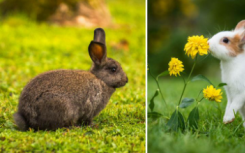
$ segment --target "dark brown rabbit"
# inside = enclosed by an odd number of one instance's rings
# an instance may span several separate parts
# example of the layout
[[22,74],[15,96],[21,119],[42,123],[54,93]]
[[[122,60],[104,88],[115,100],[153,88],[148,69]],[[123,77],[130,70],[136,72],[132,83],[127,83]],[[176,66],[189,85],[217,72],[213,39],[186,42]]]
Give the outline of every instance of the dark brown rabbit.
[[24,131],[30,128],[37,130],[54,130],[58,128],[76,125],[89,125],[92,123],[92,119],[103,109],[104,109],[116,88],[124,86],[129,80],[118,62],[110,58],[107,58],[105,42],[105,33],[103,29],[99,28],[94,30],[94,39],[89,46],[89,54],[93,62],[91,69],[89,71],[77,70],[56,70],[47,72],[39,75],[29,82],[22,91],[19,101],[18,112],[14,114],[14,120],[20,130]]

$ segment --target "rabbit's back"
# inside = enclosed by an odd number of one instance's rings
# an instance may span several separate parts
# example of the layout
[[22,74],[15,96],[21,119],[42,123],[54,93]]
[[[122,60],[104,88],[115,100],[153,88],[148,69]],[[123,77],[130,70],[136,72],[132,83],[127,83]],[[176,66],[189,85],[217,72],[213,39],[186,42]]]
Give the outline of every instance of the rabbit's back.
[[18,113],[22,115],[27,125],[27,127],[31,127],[35,129],[56,129],[62,127],[80,124],[83,122],[89,121],[103,109],[107,103],[111,95],[114,91],[114,89],[109,87],[102,81],[98,79],[91,73],[86,71],[76,70],[54,70],[56,71],[51,71],[41,74],[30,81],[23,90],[20,97],[19,102],[19,108]]
[[89,82],[97,78],[92,74],[90,72],[78,70],[53,70],[55,71],[51,71],[43,73],[37,76],[28,83],[23,90],[21,96],[21,97],[26,95],[24,94],[31,94],[33,98],[39,98],[34,96],[40,96],[40,93],[50,91],[57,93],[64,94],[74,93],[75,91],[79,91],[87,88],[86,86]]

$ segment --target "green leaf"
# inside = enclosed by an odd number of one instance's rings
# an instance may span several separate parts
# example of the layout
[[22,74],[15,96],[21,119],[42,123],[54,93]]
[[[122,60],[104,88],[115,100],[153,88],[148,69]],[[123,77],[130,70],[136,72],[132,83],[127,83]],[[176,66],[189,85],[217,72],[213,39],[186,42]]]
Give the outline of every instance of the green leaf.
[[228,85],[225,83],[221,83],[217,85],[219,86],[217,87],[222,87]]
[[212,85],[213,85],[209,79],[208,79],[204,76],[200,74],[196,76],[194,76],[191,80],[192,82],[196,81],[201,80],[205,81]]
[[182,102],[179,107],[181,108],[185,108],[191,105],[195,100],[192,98],[184,98],[182,101]]
[[147,118],[151,118],[156,119],[162,116],[163,115],[157,112],[148,112],[147,116],[149,117]]
[[156,78],[157,82],[158,80],[158,78],[162,76],[165,76],[169,74],[169,71],[167,70],[159,74]]
[[190,113],[188,119],[188,121],[190,128],[194,129],[198,129],[199,114],[198,107],[195,107]]
[[167,126],[171,129],[175,131],[177,131],[178,127],[178,112],[176,109],[173,114],[172,114],[170,119],[167,124]]
[[170,119],[167,124],[167,125],[171,130],[176,131],[179,129],[184,130],[185,128],[185,124],[183,116],[178,110],[175,110],[173,114],[172,114]]
[[182,131],[185,130],[185,122],[182,114],[178,111],[178,117],[179,123],[179,127]]
[[154,99],[157,95],[158,97],[159,91],[159,89],[157,89],[154,95],[150,101],[149,107],[151,111],[153,111],[155,104],[154,103]]

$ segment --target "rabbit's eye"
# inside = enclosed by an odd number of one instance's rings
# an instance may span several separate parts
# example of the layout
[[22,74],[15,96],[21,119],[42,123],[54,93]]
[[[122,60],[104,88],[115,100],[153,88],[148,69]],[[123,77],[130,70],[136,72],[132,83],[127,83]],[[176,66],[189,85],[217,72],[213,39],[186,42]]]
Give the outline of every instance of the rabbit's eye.
[[225,37],[224,39],[223,37],[223,42],[227,44],[229,41],[229,39]]
[[110,68],[111,72],[116,72],[116,67],[112,67]]

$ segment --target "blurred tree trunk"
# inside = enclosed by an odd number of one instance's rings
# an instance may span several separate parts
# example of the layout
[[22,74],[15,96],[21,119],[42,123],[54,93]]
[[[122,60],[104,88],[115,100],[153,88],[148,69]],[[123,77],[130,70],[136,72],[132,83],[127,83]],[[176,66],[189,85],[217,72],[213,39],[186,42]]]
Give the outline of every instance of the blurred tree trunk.
[[69,8],[69,6],[64,3],[61,3],[54,14],[50,16],[49,21],[56,24],[63,25],[73,25],[89,27],[102,26],[102,27],[109,26],[112,24],[111,16],[105,3],[103,0],[97,1],[99,0],[91,0],[87,1],[81,1],[77,3],[74,9]]
[[0,10],[2,15],[6,15],[14,13],[23,13],[28,15],[29,17],[34,18],[39,21],[46,21],[57,24],[62,25],[84,26],[86,27],[103,26],[110,26],[112,23],[111,16],[107,7],[104,0],[17,0],[3,0],[0,4]]

